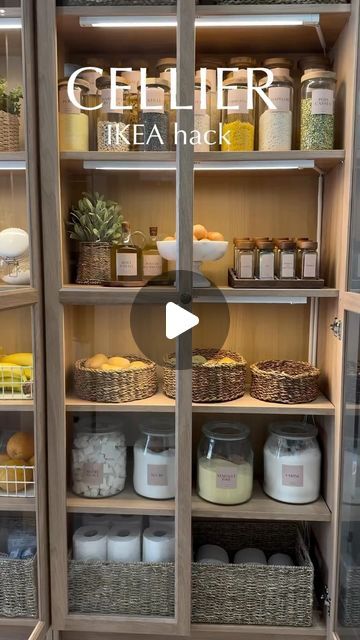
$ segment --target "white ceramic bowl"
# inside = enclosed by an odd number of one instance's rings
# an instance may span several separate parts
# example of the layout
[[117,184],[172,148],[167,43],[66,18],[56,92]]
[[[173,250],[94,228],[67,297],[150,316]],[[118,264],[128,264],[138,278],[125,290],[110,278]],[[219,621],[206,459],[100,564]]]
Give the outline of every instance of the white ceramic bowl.
[[[221,259],[226,253],[228,246],[228,241],[215,241],[206,240],[202,241],[193,241],[193,262],[214,261]],[[160,254],[164,259],[174,261],[176,260],[176,240],[166,240],[164,241],[158,241],[157,246]]]
[[5,259],[13,259],[21,256],[29,249],[29,238],[28,234],[25,230],[18,228],[7,228],[0,232],[0,256]]

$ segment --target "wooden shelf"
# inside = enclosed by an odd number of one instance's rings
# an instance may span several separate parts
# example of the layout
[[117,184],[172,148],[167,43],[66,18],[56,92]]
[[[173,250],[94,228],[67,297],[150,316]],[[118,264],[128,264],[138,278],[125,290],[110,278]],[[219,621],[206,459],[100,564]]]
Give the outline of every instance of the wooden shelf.
[[34,404],[33,400],[22,399],[2,400],[0,398],[0,412],[12,412],[16,411],[25,412],[32,412],[34,409]]
[[20,497],[0,496],[0,511],[28,512],[33,512],[36,508],[35,497]]
[[26,287],[16,287],[16,288],[4,285],[0,285],[0,310],[7,309],[15,308],[35,304],[38,300],[38,291],[30,286]]
[[110,403],[92,402],[80,399],[70,394],[66,399],[66,410],[69,412],[148,412],[175,412],[175,401],[167,397],[160,391],[153,396],[147,399],[124,403]]
[[117,513],[157,515],[162,516],[172,516],[175,512],[175,500],[153,500],[142,497],[136,494],[130,483],[123,492],[113,497],[93,499],[79,497],[69,491],[67,495],[67,511],[70,513],[97,513],[112,514]]

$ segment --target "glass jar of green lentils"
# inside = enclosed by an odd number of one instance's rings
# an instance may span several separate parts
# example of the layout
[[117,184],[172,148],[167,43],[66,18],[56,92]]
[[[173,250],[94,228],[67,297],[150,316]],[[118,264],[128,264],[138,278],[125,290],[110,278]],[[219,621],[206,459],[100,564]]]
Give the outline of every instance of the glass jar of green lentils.
[[301,150],[330,150],[334,148],[334,124],[335,118],[334,114],[336,79],[336,74],[333,72],[320,69],[321,70],[312,70],[304,74],[301,79]]

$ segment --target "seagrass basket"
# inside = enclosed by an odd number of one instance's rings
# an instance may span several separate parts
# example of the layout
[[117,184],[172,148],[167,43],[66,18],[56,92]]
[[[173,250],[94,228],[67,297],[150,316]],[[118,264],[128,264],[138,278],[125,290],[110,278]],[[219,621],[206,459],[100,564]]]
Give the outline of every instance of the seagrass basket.
[[153,6],[172,5],[176,5],[176,0],[58,0],[56,5],[65,6],[126,6],[149,5]]
[[[236,364],[228,364],[220,363],[211,365],[203,364],[193,364],[192,373],[192,402],[199,403],[224,402],[233,400],[244,395],[245,390],[246,362],[244,358],[237,353],[229,351],[212,349],[195,349],[192,356],[199,355],[204,357],[208,360],[220,360],[221,358],[228,357],[236,361]],[[164,358],[164,371],[163,384],[164,392],[168,397],[175,398],[176,380],[176,373],[175,354],[170,354]]]
[[296,523],[255,521],[212,521],[202,520],[193,522],[193,534],[195,550],[203,544],[218,544],[227,550],[231,560],[238,549],[248,547],[256,547],[263,550],[268,558],[273,553],[280,552],[290,554],[296,566],[282,566],[247,564],[231,564],[221,566],[208,564],[192,563],[192,623],[248,625],[298,626],[312,626],[314,569],[300,529]]
[[36,557],[25,559],[11,559],[8,557],[0,557],[0,616],[13,618],[18,617],[24,617],[35,618],[38,616],[37,595],[37,562]]
[[0,113],[0,152],[14,152],[19,151],[19,134],[20,124],[19,117],[15,115],[1,110]]
[[320,370],[306,362],[293,361],[289,360],[267,360],[251,365],[251,396],[260,400],[267,402],[276,402],[286,404],[292,404],[312,402],[319,396],[319,382]]
[[349,3],[351,0],[199,0],[200,4],[204,4],[208,5],[215,4],[223,4],[230,5],[228,4],[241,5],[268,4],[273,4],[277,5],[284,4],[296,5],[301,4],[332,4]]
[[75,362],[74,369],[74,387],[76,395],[82,399],[90,401],[110,403],[123,402],[128,402],[143,399],[151,396],[155,394],[157,390],[157,381],[156,366],[154,362],[137,356],[125,356],[130,362],[139,360],[149,365],[145,368],[141,369],[128,369],[109,371],[104,371],[100,369],[92,369],[85,366],[86,360],[79,360]]
[[111,280],[111,245],[108,243],[90,243],[82,242],[80,245],[80,251],[78,261],[76,283],[86,285],[100,285]]

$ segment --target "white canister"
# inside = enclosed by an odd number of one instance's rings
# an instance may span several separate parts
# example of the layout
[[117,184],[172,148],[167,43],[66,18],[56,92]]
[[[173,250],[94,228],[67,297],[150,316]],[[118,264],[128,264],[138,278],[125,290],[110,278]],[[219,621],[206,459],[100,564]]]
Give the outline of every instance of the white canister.
[[306,504],[314,501],[319,497],[320,491],[321,461],[321,453],[317,439],[317,429],[314,425],[292,422],[294,423],[274,424],[270,425],[270,434],[264,447],[264,491],[271,497],[284,503]]
[[142,435],[137,441],[134,446],[134,469],[133,482],[136,493],[145,497],[156,499],[170,499],[175,497],[175,429],[173,423],[169,421],[161,421],[157,424],[153,424],[143,425],[141,429]]

